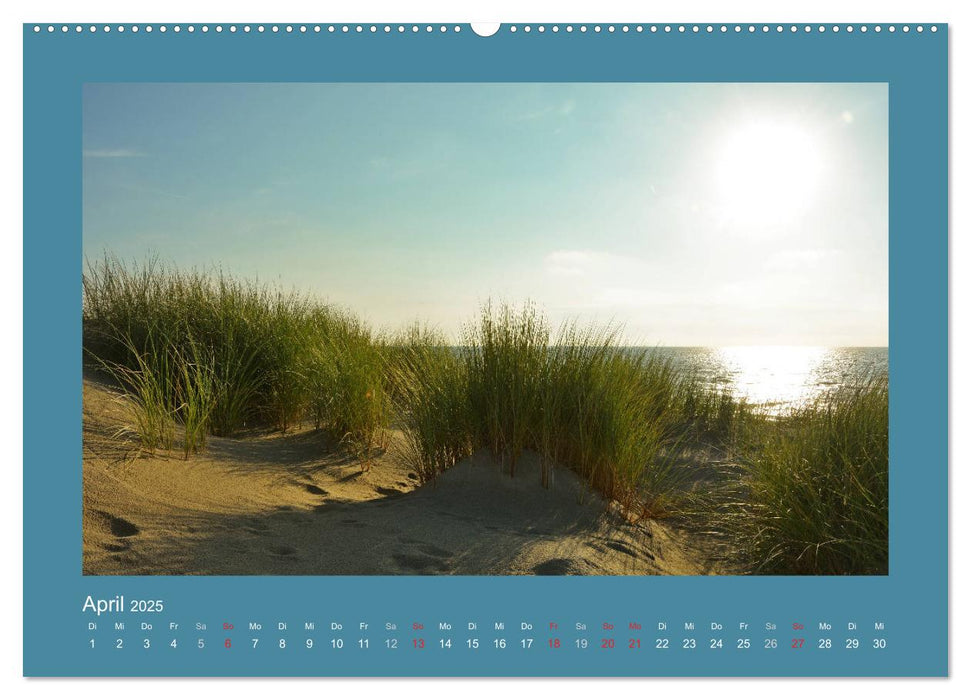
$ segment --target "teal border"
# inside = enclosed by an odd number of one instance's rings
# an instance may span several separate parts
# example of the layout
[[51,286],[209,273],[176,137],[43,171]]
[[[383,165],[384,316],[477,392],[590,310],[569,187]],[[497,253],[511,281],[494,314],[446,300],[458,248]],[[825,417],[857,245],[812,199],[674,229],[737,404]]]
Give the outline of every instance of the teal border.
[[[96,31],[24,30],[24,675],[254,675],[743,676],[946,675],[948,666],[948,26],[917,33],[832,30],[747,32],[677,29],[596,31],[510,33],[508,26],[491,38],[478,37],[464,24],[461,32],[376,31],[298,32],[228,30],[156,31]],[[808,578],[252,577],[82,577],[80,570],[80,456],[81,88],[85,82],[443,81],[876,82],[889,83],[890,138],[891,572],[886,577]],[[670,620],[778,622],[885,622],[889,647],[882,651],[761,650],[601,652],[444,651],[292,654],[175,650],[89,652],[82,602],[86,595],[165,598],[166,621],[317,621],[425,623],[506,622],[587,621]]]

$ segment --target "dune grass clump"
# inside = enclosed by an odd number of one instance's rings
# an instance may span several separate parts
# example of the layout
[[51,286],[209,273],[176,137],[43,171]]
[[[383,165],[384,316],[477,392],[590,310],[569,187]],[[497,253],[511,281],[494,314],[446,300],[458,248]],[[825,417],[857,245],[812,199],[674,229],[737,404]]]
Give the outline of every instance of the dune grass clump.
[[212,434],[218,436],[231,436],[245,426],[259,411],[260,392],[264,382],[260,362],[260,356],[255,346],[236,336],[237,331],[229,330],[220,345],[218,355],[214,350],[212,358],[213,407],[210,416],[210,426]]
[[[513,478],[523,450],[535,450],[542,459],[541,484],[550,487],[556,465],[570,467],[605,497],[618,501],[632,518],[670,515],[680,498],[683,473],[673,468],[673,460],[683,442],[708,430],[709,418],[690,415],[686,412],[706,399],[700,384],[682,375],[672,364],[648,350],[622,347],[618,328],[566,324],[556,333],[532,304],[519,307],[489,303],[483,306],[478,319],[465,327],[460,348],[450,348],[441,336],[416,327],[387,342],[396,417],[406,436],[409,460],[423,481],[429,480],[478,448],[488,448]],[[738,413],[738,403],[731,402],[731,417]]]
[[699,380],[690,377],[682,380],[675,410],[682,424],[689,428],[694,437],[719,445],[729,445],[739,437],[739,432],[755,419],[752,407],[743,400],[737,398],[728,390],[706,386]]
[[752,570],[761,573],[834,574],[886,574],[888,569],[888,481],[889,459],[888,420],[888,384],[885,376],[869,378],[859,386],[842,388],[775,421],[762,423],[762,439],[747,449],[744,494],[731,518],[734,534]]
[[301,382],[295,366],[311,304],[306,298],[218,274],[168,269],[153,259],[144,264],[127,265],[109,256],[88,265],[83,278],[83,316],[84,348],[92,355],[107,363],[132,369],[138,367],[137,355],[158,351],[160,342],[169,345],[169,351],[185,358],[194,355],[193,345],[204,350],[213,372],[212,380],[215,402],[210,416],[213,434],[231,435],[255,419],[269,420],[286,431],[302,410]]
[[176,356],[173,363],[177,369],[175,393],[176,400],[175,415],[182,427],[184,454],[185,458],[205,448],[208,435],[211,429],[210,420],[217,398],[213,376],[213,362],[202,347],[190,342],[191,355],[184,357]]
[[323,391],[323,397],[313,397],[322,419],[321,426],[357,457],[362,466],[367,467],[375,450],[387,447],[388,431],[391,420],[391,404],[386,382],[384,358],[380,346],[374,341],[369,330],[359,323],[347,321],[342,327],[342,331],[328,333],[316,359],[323,382],[319,389]]
[[467,387],[474,434],[477,444],[489,446],[495,455],[505,462],[511,475],[515,475],[516,462],[524,449],[535,444],[535,433],[540,412],[541,380],[549,345],[550,329],[535,307],[528,304],[518,311],[507,305],[495,307],[490,302],[482,308],[479,321],[466,327],[462,350],[467,372]]
[[212,410],[216,400],[212,367],[202,348],[193,343],[191,347],[192,355],[183,355],[170,344],[149,335],[146,349],[141,352],[132,347],[130,351],[135,360],[134,367],[107,363],[102,364],[128,391],[127,398],[134,408],[135,428],[143,448],[151,453],[156,449],[172,450],[180,433],[184,458],[205,448]]
[[467,366],[459,354],[440,334],[415,326],[390,339],[386,350],[396,417],[405,435],[405,457],[423,482],[430,481],[462,459],[472,454],[474,445],[471,405],[469,400]]
[[[87,266],[83,279],[83,309],[84,347],[88,354],[112,369],[138,405],[159,407],[157,417],[143,411],[143,442],[157,446],[170,445],[161,416],[183,423],[194,451],[204,446],[206,435],[230,436],[249,425],[268,423],[284,432],[309,419],[366,463],[389,421],[389,402],[385,393],[383,358],[368,329],[351,316],[307,297],[223,275],[168,269],[155,260],[129,266],[109,256]],[[205,411],[196,407],[205,397]]]
[[668,468],[667,449],[674,447],[680,437],[678,421],[670,410],[670,397],[676,394],[676,373],[666,364],[650,359],[648,352],[621,347],[618,329],[565,325],[555,336],[544,318],[530,304],[520,308],[484,306],[478,324],[465,329],[463,352],[468,389],[471,432],[474,444],[491,448],[514,476],[516,461],[524,448],[536,450],[543,459],[542,481],[548,486],[556,464],[570,467],[605,496],[619,502],[632,517],[665,515],[676,497],[676,474]]
[[105,363],[104,368],[116,378],[127,390],[126,398],[132,407],[135,421],[134,431],[138,435],[142,448],[151,453],[157,449],[168,450],[173,448],[175,438],[174,405],[175,390],[172,381],[174,377],[168,366],[169,353],[156,354],[149,349],[144,354],[133,351],[133,366]]

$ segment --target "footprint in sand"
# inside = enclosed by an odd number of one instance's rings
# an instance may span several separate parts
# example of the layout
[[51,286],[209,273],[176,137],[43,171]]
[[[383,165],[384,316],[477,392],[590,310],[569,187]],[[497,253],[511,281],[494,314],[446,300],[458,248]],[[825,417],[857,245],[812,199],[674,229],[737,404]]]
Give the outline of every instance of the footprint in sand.
[[606,547],[633,557],[637,556],[633,549],[627,545],[619,541],[614,540],[610,540],[605,543]]
[[263,535],[267,533],[269,529],[268,526],[256,519],[251,518],[244,520],[244,531],[256,535]]
[[314,495],[325,496],[329,495],[327,491],[313,484],[305,484],[305,490],[309,493]]
[[413,553],[400,553],[392,555],[392,558],[400,567],[418,573],[442,572],[447,571],[448,567],[445,561],[439,557]]
[[532,570],[535,575],[546,576],[550,576],[575,575],[581,573],[581,569],[573,560],[561,558],[554,558],[538,564],[534,566]]
[[404,495],[405,492],[395,489],[383,487],[375,487],[375,491],[379,494],[388,497],[394,497]]
[[434,545],[425,543],[420,543],[417,549],[425,554],[436,557],[446,558],[453,556],[452,552]]
[[643,556],[653,561],[656,558],[651,553],[645,552],[641,555],[634,551],[631,547],[624,543],[616,540],[610,540],[605,543],[606,547],[635,558],[639,556]]
[[107,527],[111,534],[116,537],[123,538],[132,537],[139,534],[140,530],[136,525],[125,519],[105,513],[99,514],[105,519]]
[[297,551],[295,548],[288,546],[283,545],[279,546],[275,546],[268,549],[273,554],[278,556],[291,557],[297,555]]
[[449,570],[448,560],[455,554],[450,551],[432,544],[404,537],[398,540],[403,543],[414,546],[418,551],[412,551],[393,554],[392,559],[402,568],[419,574],[424,573],[445,572]]

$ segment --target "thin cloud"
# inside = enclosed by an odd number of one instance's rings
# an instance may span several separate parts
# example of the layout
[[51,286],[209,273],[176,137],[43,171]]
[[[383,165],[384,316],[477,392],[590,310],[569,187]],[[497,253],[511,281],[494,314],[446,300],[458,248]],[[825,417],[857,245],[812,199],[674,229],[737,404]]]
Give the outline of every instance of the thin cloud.
[[618,255],[604,251],[588,250],[557,250],[546,255],[544,259],[544,270],[551,275],[565,277],[577,277],[615,279],[620,275],[627,275],[637,278],[642,278],[649,272],[646,261],[630,256]]
[[127,183],[120,185],[121,189],[141,194],[145,194],[153,196],[159,196],[186,200],[190,198],[188,195],[175,192],[165,189],[149,186],[140,185],[135,183]]
[[821,265],[834,263],[840,254],[838,250],[824,249],[795,249],[791,250],[783,250],[769,255],[765,263],[765,268],[770,271],[778,271],[787,272],[797,270],[803,270],[818,269]]
[[513,117],[512,121],[533,121],[550,117],[568,117],[573,113],[576,107],[576,100],[569,99],[559,104],[539,109],[518,114]]
[[82,151],[85,158],[131,158],[144,157],[145,153],[130,149],[93,149]]

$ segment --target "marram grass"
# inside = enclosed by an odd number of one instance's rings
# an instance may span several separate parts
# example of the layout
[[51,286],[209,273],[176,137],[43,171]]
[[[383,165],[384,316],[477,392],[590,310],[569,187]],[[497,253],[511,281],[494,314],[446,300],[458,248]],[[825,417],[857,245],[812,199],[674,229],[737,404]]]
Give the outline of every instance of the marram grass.
[[[619,502],[632,518],[667,515],[679,499],[681,474],[670,468],[672,455],[687,436],[697,431],[696,417],[684,415],[686,396],[703,393],[699,382],[683,376],[649,350],[631,350],[618,344],[619,329],[582,328],[572,323],[554,332],[533,305],[517,307],[485,304],[477,321],[466,326],[461,347],[452,352],[441,341],[404,343],[410,360],[399,381],[400,406],[420,474],[429,478],[480,446],[491,450],[512,477],[523,449],[536,450],[543,458],[542,484],[549,487],[555,464],[570,466],[604,495]],[[728,422],[740,409],[733,403]]]
[[184,458],[205,448],[207,436],[211,430],[211,414],[216,399],[212,362],[196,343],[190,343],[191,354],[187,356],[153,332],[147,339],[145,348],[141,351],[131,350],[135,366],[102,362],[103,367],[128,389],[126,397],[132,406],[135,419],[135,431],[139,436],[142,447],[148,451],[173,449],[180,434]]
[[423,482],[430,481],[460,460],[472,454],[476,442],[473,433],[472,408],[468,392],[468,368],[462,357],[438,333],[415,326],[390,339],[386,350],[396,418],[405,435],[405,457]]
[[[830,395],[777,420],[761,415],[728,392],[715,390],[650,349],[623,347],[618,327],[582,327],[572,322],[554,330],[536,306],[486,303],[464,329],[457,348],[438,332],[418,325],[380,336],[353,315],[304,295],[234,278],[221,272],[180,271],[154,261],[130,266],[108,256],[87,266],[83,279],[84,352],[112,372],[134,408],[135,428],[145,450],[181,449],[185,457],[205,448],[209,435],[230,436],[252,426],[272,426],[284,432],[304,424],[319,429],[366,468],[394,429],[404,433],[403,457],[424,482],[432,479],[478,449],[489,449],[511,477],[524,450],[536,451],[543,461],[542,486],[554,488],[555,466],[569,467],[633,519],[683,514],[700,503],[708,528],[732,535],[740,567],[759,573],[885,573],[887,568],[888,401],[885,377]],[[700,496],[684,485],[692,476],[683,456],[699,445],[736,457],[743,470],[725,478],[728,486]]]
[[[167,268],[153,260],[141,265],[128,265],[108,256],[87,266],[83,279],[84,346],[87,353],[112,369],[133,394],[139,394],[138,383],[154,382],[163,394],[167,413],[187,399],[176,392],[206,395],[207,411],[188,410],[193,445],[203,446],[206,433],[227,437],[256,424],[270,424],[285,432],[308,419],[367,462],[386,422],[387,402],[382,388],[383,368],[369,331],[348,315],[308,297],[236,279],[221,273],[186,272]],[[158,445],[160,441],[143,437],[143,442]]]
[[767,422],[743,452],[744,477],[742,494],[728,521],[750,569],[759,573],[836,574],[886,574],[888,570],[889,477],[888,390],[886,376],[867,378],[860,386],[841,388],[806,406],[793,410],[777,422]]

